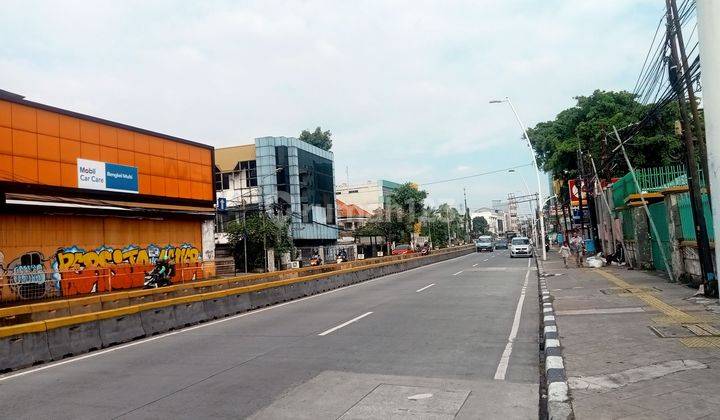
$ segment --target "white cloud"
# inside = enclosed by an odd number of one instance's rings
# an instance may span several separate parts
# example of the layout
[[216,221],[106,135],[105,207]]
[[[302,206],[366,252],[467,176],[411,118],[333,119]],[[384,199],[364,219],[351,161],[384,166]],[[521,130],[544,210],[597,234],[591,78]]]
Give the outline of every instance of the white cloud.
[[[5,2],[0,20],[0,72],[1,88],[23,94],[31,99],[219,146],[249,142],[255,137],[266,135],[293,135],[318,125],[333,131],[338,175],[348,165],[351,180],[386,178],[400,181],[442,179],[461,166],[494,169],[528,162],[514,117],[505,106],[487,104],[488,98],[511,96],[528,126],[550,118],[573,102],[572,97],[596,89],[631,89],[663,6],[648,0],[538,1],[403,1],[387,2],[269,1],[147,2],[139,1]],[[504,196],[509,188],[502,178],[491,184],[479,178],[463,184],[438,184],[430,190],[435,195],[460,200],[463,185],[472,186],[470,200],[482,204]]]

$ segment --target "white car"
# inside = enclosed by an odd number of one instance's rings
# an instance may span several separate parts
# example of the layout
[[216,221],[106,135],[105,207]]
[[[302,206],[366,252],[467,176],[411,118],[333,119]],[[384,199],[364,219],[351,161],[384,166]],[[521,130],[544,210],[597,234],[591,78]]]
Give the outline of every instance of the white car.
[[533,257],[533,246],[529,238],[525,237],[515,237],[511,240],[510,249],[510,258],[519,257]]

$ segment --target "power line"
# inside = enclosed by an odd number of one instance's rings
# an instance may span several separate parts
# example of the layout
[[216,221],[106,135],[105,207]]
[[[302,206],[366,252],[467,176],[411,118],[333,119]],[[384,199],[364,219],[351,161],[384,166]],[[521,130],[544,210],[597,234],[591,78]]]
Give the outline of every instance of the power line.
[[424,182],[417,184],[424,186],[442,183],[455,181],[477,177],[498,173],[505,172],[512,169],[516,169],[529,166],[532,166],[532,162],[527,164],[518,165],[496,170],[470,175],[459,177],[441,180]]

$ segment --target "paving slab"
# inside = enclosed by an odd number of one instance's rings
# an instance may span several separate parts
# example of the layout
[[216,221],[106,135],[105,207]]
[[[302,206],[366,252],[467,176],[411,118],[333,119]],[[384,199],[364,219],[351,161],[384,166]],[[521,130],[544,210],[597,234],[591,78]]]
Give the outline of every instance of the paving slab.
[[[624,267],[582,268],[564,268],[558,254],[552,250],[543,266],[543,272],[550,275],[546,279],[554,307],[559,336],[562,344],[566,370],[571,386],[570,392],[576,419],[704,418],[720,412],[715,402],[720,388],[720,337],[708,336],[699,339],[695,333],[702,333],[706,325],[715,326],[718,300],[694,297],[695,291],[684,285],[669,283],[664,273],[628,269]],[[587,386],[590,380],[604,385],[612,382],[618,386]],[[685,369],[682,361],[687,361],[693,369]]]

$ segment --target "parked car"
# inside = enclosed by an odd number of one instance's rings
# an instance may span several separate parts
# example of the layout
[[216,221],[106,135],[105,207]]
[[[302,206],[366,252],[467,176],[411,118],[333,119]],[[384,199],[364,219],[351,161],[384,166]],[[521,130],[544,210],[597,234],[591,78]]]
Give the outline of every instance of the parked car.
[[508,242],[506,239],[502,238],[501,238],[497,240],[495,244],[495,249],[508,249]]
[[398,245],[392,250],[391,254],[394,255],[402,255],[414,253],[414,252],[411,246],[406,244],[400,244],[402,245]]
[[533,246],[529,238],[525,237],[515,237],[511,240],[510,249],[510,258],[519,257],[533,257]]
[[486,251],[490,251],[490,252],[494,251],[494,244],[492,236],[480,236],[475,242],[475,246],[476,252]]

